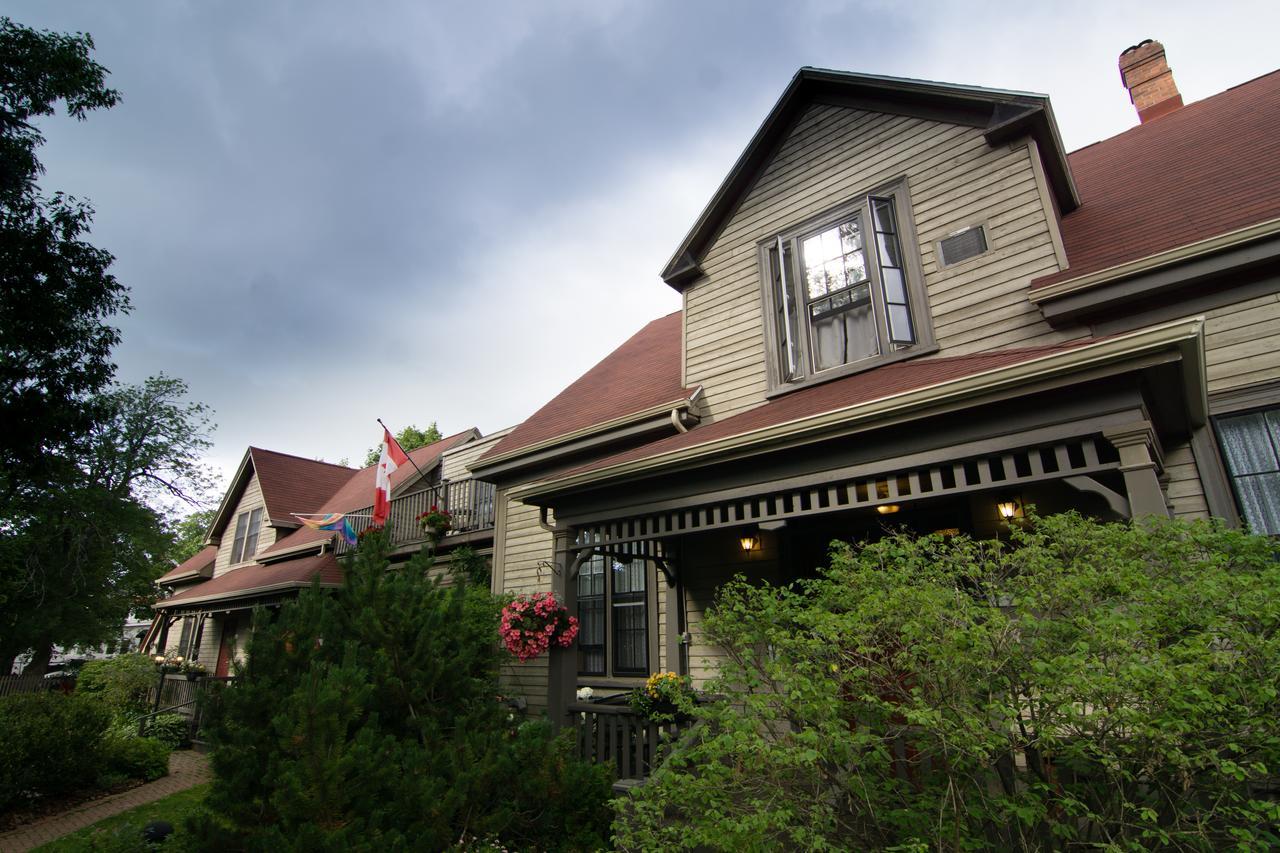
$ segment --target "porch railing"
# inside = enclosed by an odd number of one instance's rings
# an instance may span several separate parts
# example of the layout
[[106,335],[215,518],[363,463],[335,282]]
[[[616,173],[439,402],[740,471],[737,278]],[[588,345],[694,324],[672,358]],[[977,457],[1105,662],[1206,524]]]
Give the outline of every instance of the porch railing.
[[584,760],[614,765],[618,781],[647,778],[660,761],[660,749],[688,727],[689,723],[655,723],[634,713],[629,706],[594,703],[570,703],[568,710],[575,721],[579,754]]
[[[395,497],[391,503],[387,527],[390,531],[393,547],[423,543],[427,538],[416,518],[434,506],[449,513],[452,519],[451,535],[470,533],[494,528],[495,510],[495,485],[472,479],[450,481]],[[370,506],[350,512],[352,526],[357,534],[368,528],[372,511]],[[335,553],[344,554],[355,550],[338,537]]]

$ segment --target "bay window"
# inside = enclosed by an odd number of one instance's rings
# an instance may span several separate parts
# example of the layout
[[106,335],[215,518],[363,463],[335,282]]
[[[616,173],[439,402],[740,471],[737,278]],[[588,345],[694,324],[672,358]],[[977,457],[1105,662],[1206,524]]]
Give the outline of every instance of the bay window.
[[766,284],[766,302],[772,315],[769,349],[775,355],[772,387],[839,375],[919,352],[932,343],[928,330],[922,281],[913,237],[908,224],[906,184],[902,181],[858,199],[761,244],[761,260]]

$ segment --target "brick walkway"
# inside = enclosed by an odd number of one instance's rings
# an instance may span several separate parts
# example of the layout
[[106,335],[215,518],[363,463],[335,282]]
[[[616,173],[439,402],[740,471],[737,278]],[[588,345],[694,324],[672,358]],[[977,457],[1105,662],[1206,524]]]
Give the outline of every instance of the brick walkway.
[[124,792],[82,804],[64,813],[47,817],[36,822],[0,835],[0,853],[20,853],[45,844],[104,819],[206,782],[211,778],[207,756],[187,749],[171,753],[169,775]]

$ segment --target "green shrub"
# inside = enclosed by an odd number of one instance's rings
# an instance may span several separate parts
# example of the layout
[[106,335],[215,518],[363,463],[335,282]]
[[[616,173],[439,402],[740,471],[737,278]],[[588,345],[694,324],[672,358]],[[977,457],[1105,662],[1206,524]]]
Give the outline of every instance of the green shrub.
[[546,725],[517,726],[498,697],[498,600],[485,588],[468,582],[449,586],[430,578],[431,558],[423,554],[389,572],[385,534],[366,534],[341,590],[310,589],[281,607],[274,620],[261,613],[255,619],[240,679],[207,709],[215,777],[206,803],[225,824],[199,819],[191,827],[201,849],[343,851],[347,850],[450,849],[463,835],[496,838],[509,846],[542,850],[595,850],[607,845],[609,771],[580,763],[568,738],[554,736]]
[[100,742],[110,722],[110,714],[101,704],[81,697],[46,693],[34,693],[0,697],[0,810],[10,808],[30,797],[62,794],[90,785],[99,773],[102,759]]
[[164,743],[151,737],[130,737],[108,736],[102,740],[103,770],[104,774],[120,774],[132,779],[151,781],[167,775],[171,748]]
[[183,715],[171,713],[157,715],[147,725],[146,733],[148,737],[153,738],[163,743],[171,749],[177,749],[187,742],[190,731],[190,720]]
[[1280,543],[1205,522],[1144,521],[1104,525],[1068,515],[1031,520],[1004,542],[895,534],[870,544],[833,546],[830,566],[815,579],[781,587],[731,582],[704,623],[709,639],[727,650],[710,690],[723,699],[695,711],[701,725],[688,732],[650,782],[616,803],[615,842],[620,849],[886,849],[1275,849],[1280,807],[1274,799],[1280,766]]
[[76,683],[76,693],[94,696],[107,705],[113,713],[122,716],[146,713],[148,692],[157,684],[156,666],[150,657],[139,654],[127,654],[104,660],[87,661],[82,667]]

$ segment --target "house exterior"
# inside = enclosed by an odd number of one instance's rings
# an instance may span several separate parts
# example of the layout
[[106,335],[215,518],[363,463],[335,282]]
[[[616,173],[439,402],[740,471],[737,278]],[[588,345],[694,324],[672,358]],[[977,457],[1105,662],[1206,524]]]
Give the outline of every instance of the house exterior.
[[[376,465],[359,470],[251,447],[246,453],[209,529],[205,548],[158,580],[168,594],[154,606],[158,613],[148,650],[202,662],[214,676],[229,676],[233,662],[242,656],[253,608],[276,605],[317,580],[322,587],[340,587],[343,573],[337,558],[349,550],[340,536],[304,527],[293,514],[346,513],[357,533],[369,525]],[[456,528],[437,546],[440,572],[454,549],[464,543],[487,556],[492,544],[493,490],[485,484],[473,482],[464,465],[501,436],[485,439],[474,427],[408,453],[412,463],[393,472],[390,526],[396,547],[393,558],[402,559],[420,548],[424,538],[414,518],[432,504],[452,509]]]
[[553,589],[583,623],[578,646],[507,668],[508,686],[560,724],[588,712],[572,701],[577,688],[591,686],[597,697],[637,686],[651,671],[674,670],[704,682],[720,653],[701,636],[701,619],[721,583],[736,573],[785,581],[821,566],[829,541],[873,536],[885,525],[992,536],[1030,504],[1043,513],[1074,509],[1108,520],[1153,515],[1218,518],[1280,534],[1280,123],[1280,71],[1184,106],[1159,43],[1146,41],[1122,54],[1119,68],[1140,120],[1130,131],[1071,153],[1064,151],[1048,96],[806,68],[798,72],[661,273],[683,299],[683,310],[652,322],[471,463],[473,476],[497,485],[494,590],[516,593]]

